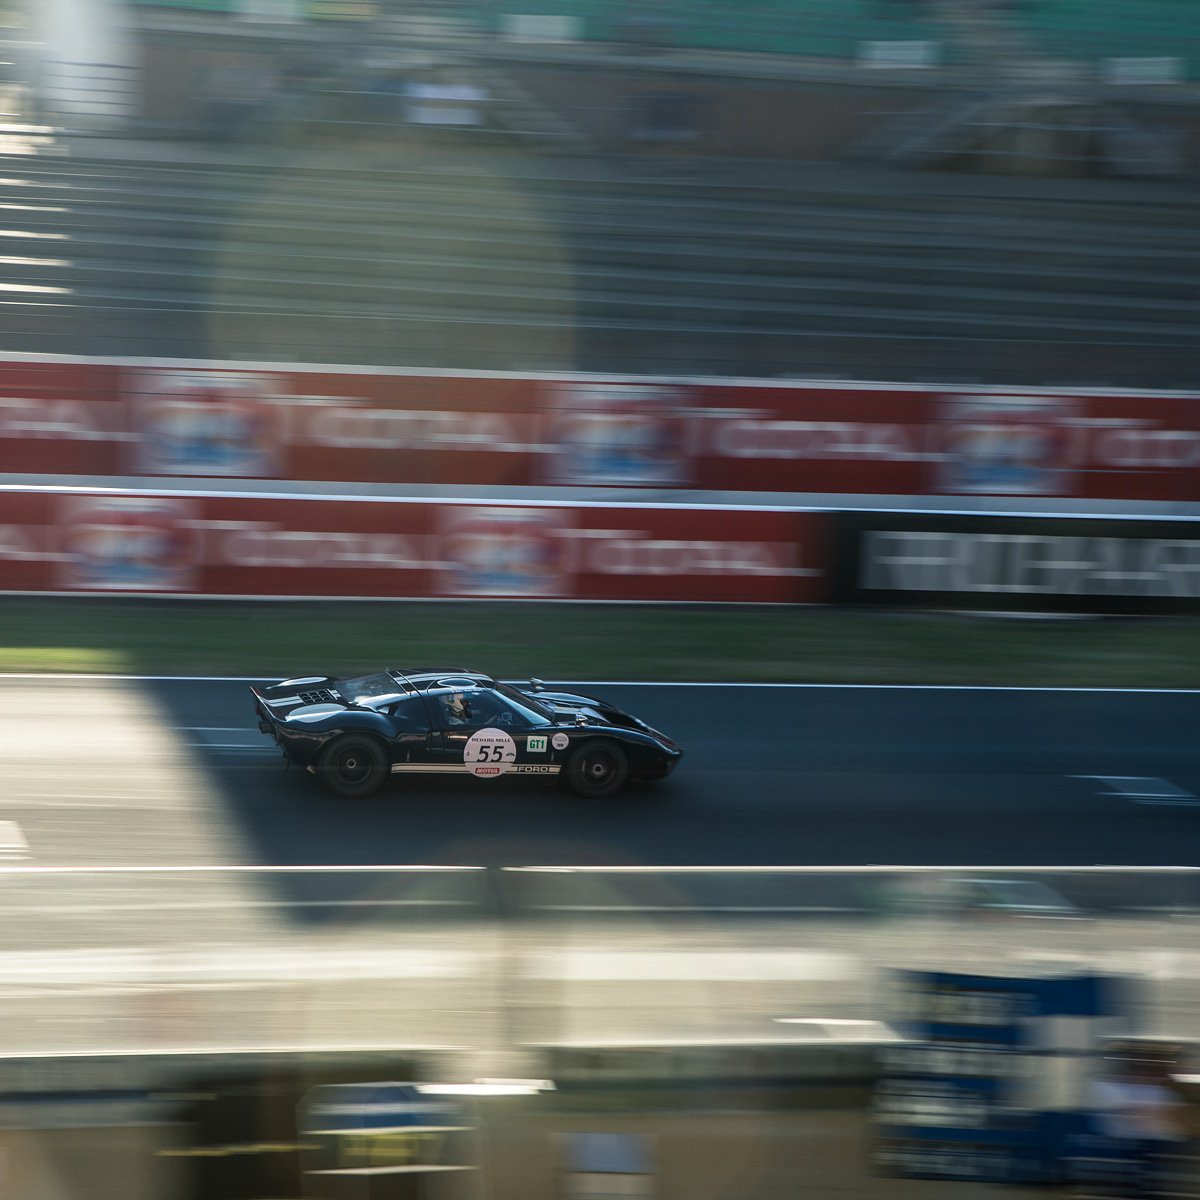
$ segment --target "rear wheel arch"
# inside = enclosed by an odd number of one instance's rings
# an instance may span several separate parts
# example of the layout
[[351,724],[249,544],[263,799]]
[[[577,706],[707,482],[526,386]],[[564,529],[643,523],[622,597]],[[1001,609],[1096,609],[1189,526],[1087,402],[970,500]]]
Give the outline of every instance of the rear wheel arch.
[[379,790],[390,775],[390,760],[386,745],[380,737],[368,732],[350,731],[334,737],[322,750],[316,761],[316,773],[322,784],[335,795],[349,799],[365,798]]

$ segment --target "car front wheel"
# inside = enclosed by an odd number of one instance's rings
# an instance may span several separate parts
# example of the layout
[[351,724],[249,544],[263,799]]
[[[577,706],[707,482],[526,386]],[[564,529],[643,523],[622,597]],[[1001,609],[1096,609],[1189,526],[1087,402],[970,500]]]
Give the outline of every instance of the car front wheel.
[[578,749],[567,764],[566,773],[568,784],[579,795],[590,798],[604,797],[613,793],[622,787],[628,777],[628,763],[626,755],[619,745],[606,741],[589,742]]
[[387,756],[379,743],[369,737],[346,736],[336,739],[325,752],[318,767],[318,775],[325,787],[335,795],[347,799],[360,799],[371,795],[381,787],[388,776]]

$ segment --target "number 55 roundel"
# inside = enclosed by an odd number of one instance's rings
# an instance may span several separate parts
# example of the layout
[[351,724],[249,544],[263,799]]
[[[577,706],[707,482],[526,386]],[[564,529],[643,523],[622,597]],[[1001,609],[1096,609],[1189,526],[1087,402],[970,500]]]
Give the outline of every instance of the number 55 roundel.
[[516,746],[512,737],[503,730],[495,728],[484,728],[471,735],[464,747],[464,761],[469,770],[478,778],[497,777],[509,770],[516,761]]

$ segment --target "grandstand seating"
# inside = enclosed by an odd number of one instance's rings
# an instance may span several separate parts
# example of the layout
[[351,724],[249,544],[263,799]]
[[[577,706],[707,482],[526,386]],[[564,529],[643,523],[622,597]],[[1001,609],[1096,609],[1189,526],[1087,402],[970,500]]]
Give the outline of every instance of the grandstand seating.
[[3,349],[514,369],[928,377],[1023,382],[1183,384],[1193,377],[1199,316],[1200,238],[1192,189],[1186,184],[936,176],[857,167],[610,159],[408,149],[385,169],[310,152],[264,157],[216,150],[177,161],[88,159],[86,141],[69,157],[7,159],[1,199],[20,205],[20,226],[10,231]]

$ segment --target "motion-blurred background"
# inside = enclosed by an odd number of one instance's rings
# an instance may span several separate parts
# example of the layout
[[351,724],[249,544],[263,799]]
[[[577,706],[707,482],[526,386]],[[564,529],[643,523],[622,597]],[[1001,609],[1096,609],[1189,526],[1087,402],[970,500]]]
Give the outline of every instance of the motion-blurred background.
[[[1200,3],[1177,0],[0,0],[0,634],[0,895],[0,1196],[17,1200],[297,1200],[309,1197],[764,1200],[787,1196],[1195,1195],[1200,764],[1194,751],[1197,705],[1196,680],[1195,612],[1200,605],[1200,344]],[[663,793],[597,809],[451,782],[349,812],[280,767],[254,726],[245,677],[427,664],[469,653],[467,666],[595,681],[685,745],[686,761]],[[1023,640],[986,624],[997,612],[1088,616]],[[595,609],[611,601],[720,602],[725,608]],[[1029,684],[1122,684],[1121,692],[985,690]],[[875,689],[887,681],[966,684],[964,691]]]
[[1200,17],[1189,0],[779,0],[737,4],[714,0],[554,0],[550,2],[351,0],[180,0],[5,0],[11,32],[7,90],[12,122],[41,121],[61,131],[3,187],[9,204],[52,193],[60,212],[23,211],[11,234],[5,316],[6,347],[37,351],[488,369],[830,377],[1076,385],[1191,386],[1197,330],[1194,181],[1200,157]]

